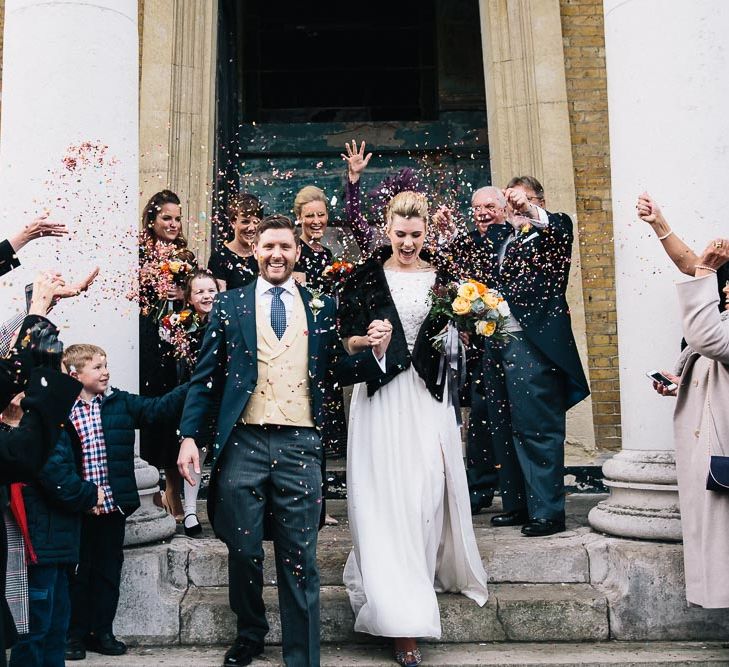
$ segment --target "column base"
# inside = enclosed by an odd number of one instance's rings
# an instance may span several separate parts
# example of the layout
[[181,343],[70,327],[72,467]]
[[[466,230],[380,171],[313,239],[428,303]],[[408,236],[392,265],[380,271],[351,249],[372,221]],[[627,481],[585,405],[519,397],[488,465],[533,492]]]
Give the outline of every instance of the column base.
[[674,453],[670,450],[623,450],[603,465],[604,483],[610,490],[610,497],[593,508],[588,516],[591,527],[597,531],[616,536],[650,540],[681,541],[682,537]]
[[130,546],[151,543],[170,538],[176,533],[176,520],[162,508],[154,504],[153,500],[155,493],[159,492],[159,474],[158,470],[139,457],[135,455],[135,474],[141,505],[127,520],[124,546]]

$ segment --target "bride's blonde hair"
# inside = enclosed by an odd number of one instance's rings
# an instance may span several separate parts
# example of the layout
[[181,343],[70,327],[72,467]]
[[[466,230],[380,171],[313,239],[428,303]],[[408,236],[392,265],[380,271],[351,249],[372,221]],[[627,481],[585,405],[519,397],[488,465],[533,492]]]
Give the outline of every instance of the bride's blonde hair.
[[415,217],[420,218],[424,221],[427,232],[428,223],[429,219],[427,198],[424,194],[413,191],[403,191],[391,199],[387,207],[385,216],[387,231],[391,228],[394,216],[397,215],[407,219]]

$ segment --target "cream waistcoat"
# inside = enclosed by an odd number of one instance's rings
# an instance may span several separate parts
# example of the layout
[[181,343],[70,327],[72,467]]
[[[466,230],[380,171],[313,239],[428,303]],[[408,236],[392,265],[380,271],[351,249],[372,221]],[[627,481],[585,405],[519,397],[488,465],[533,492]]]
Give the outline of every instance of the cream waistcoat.
[[309,427],[314,426],[311,398],[309,388],[308,362],[309,358],[306,314],[303,302],[297,290],[295,294],[293,308],[284,336],[279,341],[270,325],[270,311],[258,299],[256,305],[258,383],[241,416],[240,422],[251,424],[270,424]]

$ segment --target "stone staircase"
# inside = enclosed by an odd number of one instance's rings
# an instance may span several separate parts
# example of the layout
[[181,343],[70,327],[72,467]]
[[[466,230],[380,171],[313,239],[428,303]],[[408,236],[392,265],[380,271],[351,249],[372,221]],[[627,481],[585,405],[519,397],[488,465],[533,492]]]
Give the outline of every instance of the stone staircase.
[[[610,538],[594,534],[587,525],[587,512],[602,497],[578,494],[568,499],[568,532],[546,538],[524,538],[517,528],[494,529],[489,524],[490,512],[474,517],[474,529],[489,577],[490,599],[482,609],[464,596],[448,594],[439,595],[443,634],[441,641],[425,647],[426,664],[443,665],[499,664],[540,665],[694,664],[729,665],[729,651],[718,644],[649,644],[644,647],[610,641],[729,641],[729,612],[687,609],[683,595],[681,546]],[[139,648],[121,662],[107,662],[115,665],[172,664],[222,664],[221,653],[235,635],[235,620],[228,604],[226,547],[212,537],[195,540],[176,535],[168,544],[127,549],[121,601],[115,632]],[[340,577],[351,546],[344,501],[328,501],[329,510],[341,523],[320,531],[318,552],[321,574],[321,622],[324,665],[392,665],[384,640],[353,632],[353,615]],[[279,645],[281,637],[272,546],[267,543],[264,569],[265,595],[271,631],[266,642]],[[261,664],[281,664],[279,648],[270,648]],[[100,656],[87,664],[107,665]]]

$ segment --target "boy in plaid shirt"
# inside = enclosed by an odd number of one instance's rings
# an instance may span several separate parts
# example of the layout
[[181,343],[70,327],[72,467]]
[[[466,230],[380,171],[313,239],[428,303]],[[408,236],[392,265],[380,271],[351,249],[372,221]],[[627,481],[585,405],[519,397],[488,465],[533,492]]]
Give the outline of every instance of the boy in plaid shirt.
[[140,504],[134,471],[134,452],[135,430],[143,426],[179,423],[187,388],[186,383],[161,397],[149,398],[110,388],[106,354],[102,348],[92,345],[69,345],[62,358],[70,374],[82,383],[83,389],[72,410],[63,436],[75,440],[82,453],[83,479],[92,482],[104,493],[102,503],[82,519],[80,559],[77,575],[71,581],[71,618],[66,649],[66,660],[83,660],[87,649],[107,655],[123,655],[127,647],[113,636],[112,626],[118,604],[126,517],[136,510]]

